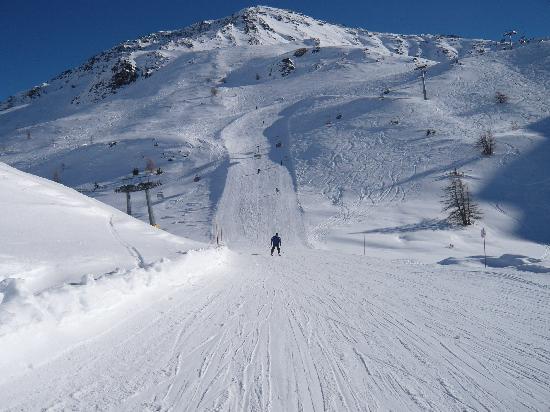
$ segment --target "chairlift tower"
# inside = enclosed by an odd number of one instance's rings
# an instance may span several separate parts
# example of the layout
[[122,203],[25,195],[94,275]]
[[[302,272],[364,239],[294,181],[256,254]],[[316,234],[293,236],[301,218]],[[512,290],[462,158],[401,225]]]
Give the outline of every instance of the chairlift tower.
[[513,48],[513,44],[512,37],[513,36],[517,34],[517,32],[516,30],[512,30],[507,32],[506,32],[502,35],[510,37],[509,38],[509,42],[510,48],[511,49]]
[[256,159],[261,159],[262,155],[261,157],[260,149],[260,145],[257,145],[256,152],[253,156],[255,160]]
[[419,70],[421,71],[421,75],[423,90],[423,96],[424,100],[428,100],[427,98],[427,94],[425,81],[426,77],[426,72],[428,67],[426,64],[415,67],[415,70]]
[[127,209],[127,214],[132,216],[131,207],[131,193],[141,191],[145,191],[146,200],[148,209],[149,221],[152,226],[156,225],[150,198],[150,189],[161,185],[160,181],[148,181],[144,182],[141,182],[137,184],[126,184],[119,187],[115,189],[116,193],[126,193]]

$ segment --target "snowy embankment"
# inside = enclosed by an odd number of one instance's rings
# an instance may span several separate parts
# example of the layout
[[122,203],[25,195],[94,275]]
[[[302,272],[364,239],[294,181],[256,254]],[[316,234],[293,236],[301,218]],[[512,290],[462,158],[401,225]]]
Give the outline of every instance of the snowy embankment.
[[[118,319],[133,306],[142,307],[147,300],[214,270],[227,258],[227,252],[222,249],[191,250],[206,245],[173,236],[146,225],[118,211],[63,186],[0,164],[0,190],[11,195],[2,198],[0,209],[7,218],[3,223],[3,232],[10,235],[1,237],[2,262],[0,268],[0,342],[2,349],[0,364],[6,378],[17,372],[21,373],[26,367],[19,362],[30,363],[49,358],[69,345],[100,332]],[[39,350],[43,342],[56,342],[56,350]],[[84,319],[86,326],[78,329]]]
[[0,237],[0,280],[15,274],[25,281],[26,286],[31,292],[35,293],[64,282],[80,282],[83,275],[92,274],[98,276],[149,264],[162,258],[176,256],[178,251],[204,246],[200,243],[171,235],[154,228],[128,216],[120,211],[54,182],[22,172],[0,163],[0,189],[4,194],[0,200],[0,211],[5,218],[2,223],[2,231],[4,235]]

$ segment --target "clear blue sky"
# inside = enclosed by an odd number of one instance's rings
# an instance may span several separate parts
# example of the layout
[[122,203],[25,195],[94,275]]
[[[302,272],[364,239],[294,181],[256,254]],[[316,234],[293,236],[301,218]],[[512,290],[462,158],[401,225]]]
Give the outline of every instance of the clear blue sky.
[[181,28],[198,21],[223,17],[245,7],[260,4],[296,10],[320,19],[375,31],[403,33],[453,33],[468,37],[500,39],[503,30],[516,29],[528,37],[550,37],[550,0],[359,0],[337,0],[333,1],[313,0],[294,1],[286,0],[265,0],[257,2],[242,0],[179,1],[175,0],[24,0],[18,1],[0,0],[0,99],[48,80],[66,69],[77,66],[93,55],[123,41],[156,31]]

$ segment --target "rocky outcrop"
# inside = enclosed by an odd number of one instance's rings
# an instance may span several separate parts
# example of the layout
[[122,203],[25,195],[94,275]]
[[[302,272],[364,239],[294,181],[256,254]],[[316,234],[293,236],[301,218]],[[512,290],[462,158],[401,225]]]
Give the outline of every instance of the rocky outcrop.
[[110,85],[111,90],[114,91],[123,86],[132,83],[136,81],[138,77],[138,73],[136,68],[134,64],[127,60],[119,60],[112,69],[113,74]]
[[283,58],[279,65],[279,69],[283,77],[287,76],[294,71],[296,67],[295,66],[294,62],[289,58]]
[[41,87],[37,86],[34,87],[27,91],[26,96],[32,99],[39,97],[41,94]]

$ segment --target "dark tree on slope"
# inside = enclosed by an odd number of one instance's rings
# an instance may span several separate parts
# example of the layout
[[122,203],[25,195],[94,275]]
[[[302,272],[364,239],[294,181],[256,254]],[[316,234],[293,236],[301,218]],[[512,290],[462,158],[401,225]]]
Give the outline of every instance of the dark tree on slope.
[[154,162],[151,158],[147,158],[146,161],[146,165],[145,170],[152,174],[155,170],[156,166]]
[[455,171],[449,174],[449,184],[443,189],[444,191],[442,203],[443,203],[443,211],[448,212],[449,213],[448,218],[449,222],[463,226],[467,226],[473,224],[474,221],[481,218],[481,213],[477,204],[472,199],[467,184],[462,181],[461,174]]
[[509,100],[508,96],[503,93],[500,92],[496,92],[495,95],[495,99],[498,104],[504,104],[508,102]]
[[476,143],[476,147],[481,150],[482,154],[486,156],[490,156],[493,155],[496,144],[495,138],[491,131],[487,131],[480,136]]
[[59,169],[55,169],[53,175],[53,181],[57,183],[60,183],[61,179],[60,178],[60,174],[58,170]]

